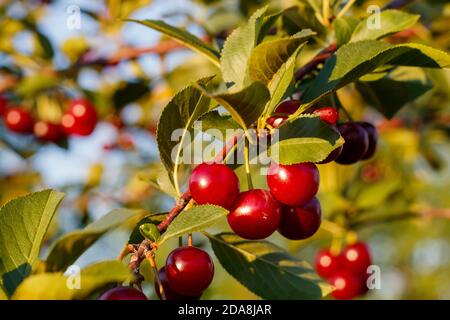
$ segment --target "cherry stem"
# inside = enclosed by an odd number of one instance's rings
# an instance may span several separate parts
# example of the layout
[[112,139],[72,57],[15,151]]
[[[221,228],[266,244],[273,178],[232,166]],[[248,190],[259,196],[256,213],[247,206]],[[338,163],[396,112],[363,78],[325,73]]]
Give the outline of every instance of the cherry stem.
[[247,179],[248,187],[249,189],[253,189],[253,184],[250,170],[249,151],[248,141],[246,139],[244,142],[244,152],[245,168]]
[[188,236],[188,246],[191,247],[193,246],[193,236],[191,232]]
[[145,252],[145,256],[148,261],[149,261],[150,265],[151,266],[154,273],[158,288],[159,292],[161,296],[162,300],[166,300],[162,283],[159,277],[159,273],[157,267],[155,258],[153,250],[148,250]]

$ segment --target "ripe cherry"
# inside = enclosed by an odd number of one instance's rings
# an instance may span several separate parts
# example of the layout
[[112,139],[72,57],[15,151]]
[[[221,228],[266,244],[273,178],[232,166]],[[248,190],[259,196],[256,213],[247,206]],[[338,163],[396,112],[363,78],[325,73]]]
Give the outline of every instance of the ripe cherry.
[[332,296],[336,299],[343,300],[347,300],[355,298],[363,292],[363,285],[360,278],[354,274],[346,270],[339,270],[334,273],[329,279],[330,284],[332,284],[336,289],[332,292]]
[[374,154],[376,151],[378,139],[378,134],[377,130],[371,123],[365,122],[359,122],[359,123],[365,130],[368,136],[368,148],[366,152],[362,158],[362,160],[366,160],[371,158]]
[[71,101],[68,110],[64,114],[62,118],[61,124],[65,132],[70,135],[76,135],[87,136],[91,134],[94,130],[97,124],[98,116],[95,108],[93,104],[89,101],[85,99],[76,99]]
[[345,141],[341,154],[336,158],[335,162],[342,164],[352,164],[363,158],[368,149],[369,141],[368,136],[366,132],[362,126],[355,122],[348,122],[343,124],[338,125],[337,128],[341,135]]
[[367,275],[367,269],[372,263],[370,252],[368,246],[364,243],[358,242],[354,244],[349,246],[348,246],[343,250],[341,254],[342,258],[342,264],[345,269],[355,274],[363,275]]
[[299,206],[304,204],[315,196],[319,187],[319,172],[315,164],[311,163],[302,163],[291,165],[279,165],[275,163],[272,163],[269,169],[267,177],[267,182],[271,192],[277,200],[284,204],[292,206]]
[[335,160],[341,154],[343,147],[344,146],[339,146],[339,147],[335,149],[323,160],[317,163],[320,164],[324,164],[329,163]]
[[56,142],[60,141],[63,137],[64,135],[60,126],[61,125],[54,124],[50,122],[38,121],[34,126],[34,134],[40,139],[44,141],[51,142]]
[[212,204],[220,206],[230,210],[239,192],[239,182],[235,173],[227,166],[223,164],[211,163],[213,164],[202,163],[195,168],[192,173],[189,180],[189,190],[194,200],[199,204]]
[[286,206],[282,206],[282,214],[280,224],[278,230],[280,234],[289,239],[294,240],[299,240],[309,238],[319,229],[321,222],[321,209],[319,201],[314,197],[304,205],[296,207]]
[[22,108],[18,107],[12,107],[7,110],[5,116],[5,124],[8,129],[14,132],[19,133],[33,133],[34,120],[31,114],[26,110]]
[[330,125],[335,125],[338,119],[338,113],[336,109],[332,107],[324,107],[322,108],[317,109],[312,113],[314,114],[319,115],[320,119],[324,122]]
[[213,278],[214,272],[214,264],[207,252],[195,247],[181,247],[172,251],[167,258],[165,268],[167,279],[167,283],[172,290],[181,295],[193,297],[201,296],[202,292],[209,286]]
[[234,207],[228,215],[228,223],[233,231],[242,238],[254,240],[259,239],[263,239],[269,236],[278,228],[281,217],[281,206],[274,198],[269,191],[260,189],[253,189],[239,194]]
[[[166,300],[196,300],[200,299],[201,295],[202,294],[195,296],[195,297],[182,295],[177,293],[169,286],[165,269],[165,267],[162,267],[158,272],[159,279],[161,282]],[[155,288],[155,291],[158,297],[162,300],[162,297],[156,279],[154,284]]]
[[329,249],[323,249],[319,251],[316,257],[315,263],[315,267],[316,271],[320,276],[324,278],[328,278],[334,274],[334,273],[342,268],[342,263],[340,255],[333,255]]
[[131,287],[116,287],[109,290],[102,294],[99,298],[99,300],[148,300],[147,298],[141,291]]
[[296,112],[299,107],[301,103],[299,100],[288,100],[283,102],[275,109],[275,113],[286,114],[286,115],[276,115],[270,117],[266,120],[267,124],[268,124],[274,128],[276,128],[282,124],[288,117],[289,116],[285,116],[290,115]]
[[7,108],[8,100],[4,97],[1,95],[0,96],[0,118],[2,118],[5,114],[7,110]]

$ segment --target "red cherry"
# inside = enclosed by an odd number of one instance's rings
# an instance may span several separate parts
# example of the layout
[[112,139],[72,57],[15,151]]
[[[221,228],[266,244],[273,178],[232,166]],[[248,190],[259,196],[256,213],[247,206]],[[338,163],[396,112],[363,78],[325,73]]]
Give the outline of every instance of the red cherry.
[[63,137],[63,135],[64,135],[60,126],[49,122],[39,121],[34,126],[34,134],[40,139],[44,141],[52,142],[56,142],[60,141]]
[[134,288],[130,287],[117,287],[109,290],[102,294],[99,298],[99,300],[148,300],[146,296],[140,291]]
[[176,292],[181,295],[195,297],[200,296],[205,289],[209,286],[213,278],[214,272],[214,265],[208,253],[196,247],[181,247],[172,251],[168,256],[165,267],[168,285]]
[[195,168],[192,173],[189,180],[189,190],[194,200],[199,204],[212,204],[221,206],[227,209],[231,208],[239,192],[239,181],[235,173],[227,166],[223,164],[211,163],[213,164],[202,163]]
[[269,236],[278,228],[281,217],[281,206],[274,198],[269,191],[260,189],[255,189],[240,193],[235,203],[235,207],[230,213],[227,218],[231,228],[235,233],[243,238],[252,240],[263,239]]
[[14,132],[19,133],[33,133],[34,120],[32,116],[28,111],[23,109],[19,107],[12,107],[7,110],[5,116],[5,124],[8,129]]
[[294,240],[299,240],[309,238],[319,229],[321,222],[321,209],[319,201],[315,197],[305,204],[306,205],[296,207],[286,206],[282,206],[282,214],[280,224],[278,230],[280,234],[289,239]]
[[341,154],[336,158],[335,162],[342,164],[352,164],[363,158],[366,153],[368,149],[369,142],[367,133],[362,126],[355,122],[348,122],[343,124],[338,125],[337,128],[341,135],[345,141]]
[[91,134],[94,130],[97,124],[98,116],[94,106],[91,102],[85,99],[76,99],[71,101],[68,110],[64,114],[62,118],[61,124],[65,132],[70,135],[76,135],[87,136]]
[[332,296],[336,299],[343,300],[347,300],[352,299],[356,297],[361,294],[362,290],[362,285],[361,281],[359,277],[348,271],[344,270],[339,270],[334,273],[329,279],[330,284],[332,284],[336,289],[332,292]]
[[372,263],[369,247],[365,243],[359,242],[355,243],[355,244],[348,246],[343,250],[341,254],[343,267],[347,270],[355,274],[362,275],[367,275],[367,269]]
[[7,108],[8,100],[4,97],[0,95],[0,118],[2,118],[5,114],[7,110]]
[[329,249],[321,249],[317,255],[315,261],[315,267],[316,271],[320,276],[324,278],[328,278],[337,271],[342,268],[342,263],[340,255],[333,255]]
[[[163,267],[158,271],[158,275],[161,282],[166,300],[196,300],[200,299],[201,295],[201,294],[194,297],[181,295],[172,290],[168,283],[166,274],[165,267]],[[163,299],[162,298],[156,279],[154,284],[155,288],[155,291],[159,298],[159,299]]]
[[330,125],[335,125],[338,119],[338,113],[336,109],[332,107],[325,107],[317,109],[312,113],[318,115],[319,115],[320,119]]
[[362,158],[362,160],[366,160],[371,158],[374,154],[376,151],[378,139],[378,134],[377,130],[371,123],[365,122],[359,122],[359,123],[365,130],[368,136],[368,148],[366,152]]
[[[299,100],[289,100],[283,102],[275,109],[275,113],[285,114],[290,115],[296,112],[299,107],[301,103]],[[275,128],[279,127],[288,117],[289,116],[281,115],[270,116],[265,122],[274,128]]]
[[304,204],[315,196],[319,187],[319,172],[315,164],[309,163],[302,163],[291,165],[279,165],[275,163],[272,163],[269,169],[267,177],[267,182],[271,192],[277,200],[284,204],[292,206],[299,206]]

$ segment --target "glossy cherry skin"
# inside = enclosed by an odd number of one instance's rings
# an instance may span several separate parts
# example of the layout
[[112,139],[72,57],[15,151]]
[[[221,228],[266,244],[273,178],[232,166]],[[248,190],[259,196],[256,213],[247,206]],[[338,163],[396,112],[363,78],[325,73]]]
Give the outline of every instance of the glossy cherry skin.
[[269,191],[260,189],[253,189],[239,194],[234,207],[227,216],[228,222],[232,230],[238,235],[243,238],[252,240],[263,239],[269,237],[278,228],[281,217],[281,204],[276,201]]
[[336,289],[332,292],[332,296],[336,299],[343,300],[347,300],[355,298],[363,292],[363,284],[360,278],[354,274],[346,270],[337,271],[328,279],[329,283],[333,285]]
[[325,107],[317,109],[312,113],[320,116],[318,117],[324,122],[330,125],[335,125],[338,119],[338,113],[336,109],[332,107]]
[[102,294],[99,298],[99,300],[148,300],[148,299],[141,291],[131,287],[116,287],[109,290]]
[[267,124],[268,124],[274,128],[276,128],[286,121],[285,120],[289,117],[287,115],[290,115],[296,112],[299,107],[301,103],[299,100],[289,100],[283,102],[275,109],[274,113],[287,114],[285,115],[276,115],[270,117],[266,120]]
[[378,140],[378,133],[376,128],[371,123],[365,122],[359,122],[359,123],[365,130],[368,136],[368,148],[366,152],[362,158],[362,160],[366,160],[372,158],[375,153],[377,148]]
[[291,165],[280,165],[273,162],[268,170],[267,181],[270,191],[277,200],[283,204],[293,206],[299,206],[305,204],[315,196],[319,187],[319,172],[316,165],[312,163],[302,163]]
[[369,141],[367,133],[362,126],[355,122],[349,122],[342,124],[338,125],[337,128],[341,135],[345,141],[341,154],[337,157],[335,161],[340,164],[351,164],[355,163],[363,158],[366,153],[368,149]]
[[0,118],[2,118],[5,114],[7,110],[7,108],[8,100],[4,97],[0,95]]
[[[195,297],[182,295],[177,293],[170,287],[168,283],[166,274],[165,267],[163,267],[158,271],[158,275],[161,282],[166,300],[196,300],[200,299],[201,295],[202,294],[200,294],[196,296]],[[162,298],[156,279],[154,284],[155,288],[155,291],[158,297],[162,300]]]
[[20,133],[32,133],[34,125],[34,120],[31,114],[26,110],[22,108],[18,107],[12,107],[7,110],[5,114],[5,124],[7,128],[13,132]]
[[334,274],[334,273],[342,268],[342,257],[339,255],[333,255],[329,249],[323,249],[318,252],[315,261],[315,270],[320,276],[324,278],[328,278]]
[[340,146],[332,151],[325,159],[317,163],[320,164],[326,164],[331,162],[335,160],[341,153],[343,149],[343,146]]
[[76,99],[71,101],[69,107],[64,114],[61,121],[61,125],[65,132],[69,135],[74,135],[87,136],[91,134],[94,130],[97,124],[98,120],[98,116],[96,110],[94,106],[91,102],[86,99]]
[[314,197],[304,205],[295,207],[287,206],[283,206],[280,224],[278,230],[279,233],[290,240],[299,240],[308,238],[315,234],[319,228],[321,223],[321,209],[319,201]]
[[43,141],[52,142],[57,142],[61,140],[64,136],[64,134],[60,125],[54,124],[49,122],[39,121],[34,126],[34,135]]
[[348,246],[343,250],[341,254],[343,267],[347,270],[355,274],[361,275],[363,276],[367,275],[367,269],[372,263],[371,255],[368,246],[362,242],[358,242],[354,244],[349,246]]
[[198,204],[212,204],[220,206],[230,210],[239,192],[239,181],[235,173],[227,166],[223,164],[211,163],[213,164],[203,163],[195,168],[192,172],[189,181],[189,189],[194,201]]
[[213,278],[214,272],[214,264],[207,252],[195,247],[181,247],[172,251],[167,258],[165,267],[167,279],[167,282],[171,289],[181,295],[193,297],[200,296],[205,289],[209,286]]

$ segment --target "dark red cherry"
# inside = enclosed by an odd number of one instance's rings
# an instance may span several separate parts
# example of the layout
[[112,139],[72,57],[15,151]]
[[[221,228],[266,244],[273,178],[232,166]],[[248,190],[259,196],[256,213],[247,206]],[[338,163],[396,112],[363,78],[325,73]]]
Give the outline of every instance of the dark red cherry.
[[116,287],[109,290],[102,294],[99,298],[99,300],[148,300],[147,298],[141,291],[131,287]]
[[317,109],[312,113],[314,114],[319,115],[320,119],[324,122],[330,125],[335,125],[338,119],[338,113],[336,109],[332,107],[324,107],[322,108]]
[[[168,283],[166,274],[165,267],[163,267],[158,271],[158,275],[161,282],[166,300],[196,300],[200,299],[201,295],[202,294],[200,294],[196,296],[195,297],[182,295],[177,293],[172,289],[171,288]],[[155,288],[155,291],[159,298],[159,299],[163,299],[162,298],[156,279],[154,284]]]
[[367,269],[372,263],[371,256],[369,248],[366,244],[361,242],[354,243],[356,244],[348,246],[343,250],[341,254],[343,267],[347,270],[353,273],[361,275],[367,275]]
[[359,123],[365,130],[368,136],[368,148],[366,152],[362,158],[362,160],[366,160],[371,158],[375,153],[377,148],[378,138],[378,133],[376,128],[371,123],[365,122],[359,122]]
[[281,114],[287,114],[285,115],[275,115],[270,117],[266,120],[267,124],[268,124],[274,128],[276,128],[282,124],[288,117],[287,115],[290,115],[296,112],[299,107],[301,103],[301,101],[297,100],[288,100],[283,102],[275,109],[274,113]]
[[281,206],[274,198],[269,191],[260,189],[253,189],[239,194],[234,207],[228,215],[228,223],[233,231],[242,238],[254,240],[259,239],[263,239],[269,236],[278,228],[281,217]]
[[341,135],[345,141],[341,154],[336,158],[335,162],[342,164],[352,164],[362,159],[368,149],[369,141],[368,136],[365,130],[362,126],[355,122],[348,122],[343,124],[338,125],[337,128]]
[[0,96],[0,118],[2,118],[5,114],[7,110],[8,100],[4,97],[1,95]]
[[278,230],[280,234],[289,239],[294,240],[299,240],[309,238],[319,229],[321,222],[321,209],[319,201],[314,197],[304,205],[295,207],[289,206],[283,206],[280,224]]
[[62,127],[67,134],[72,135],[88,136],[93,132],[97,124],[98,120],[98,116],[96,110],[94,106],[91,102],[86,99],[76,99],[71,101],[68,110],[64,114],[62,118],[61,123]]
[[311,163],[302,163],[291,165],[279,165],[273,162],[268,170],[267,181],[270,191],[277,200],[286,205],[295,206],[303,205],[315,196],[319,187],[319,172],[315,164]]
[[347,300],[352,299],[360,295],[363,290],[362,287],[363,285],[360,278],[354,274],[346,270],[339,270],[334,273],[329,279],[330,284],[332,284],[336,289],[332,292],[332,296],[336,299],[343,300]]
[[26,110],[22,108],[18,107],[12,107],[7,110],[5,116],[5,124],[8,129],[14,132],[19,133],[33,133],[34,120],[31,114]]
[[54,124],[49,122],[39,121],[34,126],[34,133],[36,137],[44,141],[51,142],[57,142],[59,141],[63,138],[64,134],[60,125]]
[[227,209],[231,208],[239,192],[239,182],[235,173],[227,166],[223,164],[211,163],[213,164],[202,163],[193,170],[189,180],[189,189],[192,196],[197,204],[212,204],[221,206]]
[[321,249],[317,255],[315,261],[315,267],[316,271],[320,276],[324,278],[328,278],[337,271],[342,268],[342,263],[340,255],[333,255],[329,249]]
[[165,267],[167,279],[167,282],[171,289],[181,295],[194,297],[201,296],[202,292],[209,286],[213,278],[214,272],[214,264],[207,252],[195,247],[181,247],[172,251],[167,258]]

